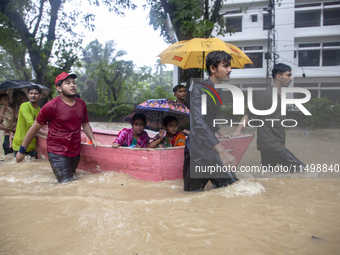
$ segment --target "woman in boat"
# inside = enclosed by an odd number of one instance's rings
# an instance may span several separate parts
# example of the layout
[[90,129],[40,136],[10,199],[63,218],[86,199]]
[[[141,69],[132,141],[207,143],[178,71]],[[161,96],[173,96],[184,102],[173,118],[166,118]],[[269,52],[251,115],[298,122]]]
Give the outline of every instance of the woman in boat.
[[130,147],[141,148],[146,148],[149,143],[149,137],[147,133],[144,129],[146,124],[146,117],[142,114],[135,114],[132,119],[132,128],[128,129],[129,128],[125,128],[119,132],[117,137],[112,145],[113,148],[117,148],[120,146]]
[[152,148],[157,148],[155,147],[162,148],[171,147],[184,146],[185,144],[185,139],[186,139],[184,134],[182,131],[178,131],[178,121],[176,117],[171,115],[169,115],[165,117],[164,116],[163,121],[164,129],[161,129],[158,135],[155,136],[154,141],[150,143],[149,147]]

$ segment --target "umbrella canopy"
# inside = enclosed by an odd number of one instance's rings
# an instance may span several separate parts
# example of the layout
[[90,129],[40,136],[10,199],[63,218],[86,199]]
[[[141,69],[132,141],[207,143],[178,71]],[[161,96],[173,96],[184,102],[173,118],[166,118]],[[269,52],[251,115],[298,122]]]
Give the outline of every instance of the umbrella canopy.
[[251,64],[253,63],[246,54],[233,44],[227,43],[217,38],[193,38],[193,39],[184,41],[180,41],[173,44],[166,49],[157,56],[161,58],[161,64],[173,64],[182,68],[182,69],[197,68],[205,68],[205,57],[209,52],[214,51],[221,50],[226,52],[232,56],[231,67],[236,68],[243,68],[245,64]]
[[168,99],[151,99],[146,101],[145,101],[137,106],[135,108],[131,113],[124,118],[124,122],[125,121],[129,122],[132,126],[132,118],[135,114],[140,113],[145,115],[146,119],[146,124],[145,128],[154,131],[158,131],[163,128],[162,120],[165,116],[169,115],[173,115],[178,119],[179,125],[179,129],[182,129],[190,125],[190,110],[185,105],[175,101]]
[[51,90],[51,89],[43,85],[28,81],[20,80],[6,80],[0,84],[0,94],[3,93],[7,93],[10,97],[12,100],[12,95],[14,91],[16,89],[24,91],[26,94],[27,96],[28,92],[28,88],[33,85],[35,85],[39,86],[42,90],[42,97],[48,98],[48,95]]

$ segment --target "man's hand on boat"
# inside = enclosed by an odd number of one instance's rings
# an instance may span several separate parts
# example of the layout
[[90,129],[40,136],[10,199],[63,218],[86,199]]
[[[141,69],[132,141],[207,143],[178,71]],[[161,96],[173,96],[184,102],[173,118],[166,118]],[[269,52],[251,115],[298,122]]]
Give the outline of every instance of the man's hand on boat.
[[229,135],[225,135],[221,130],[220,128],[217,132],[217,133],[219,137],[219,139],[230,139],[230,136]]
[[100,145],[102,144],[94,139],[92,140],[92,144],[95,148],[96,150],[97,148],[97,146]]
[[237,164],[235,158],[228,152],[225,149],[219,142],[218,144],[214,146],[214,148],[218,154],[222,162],[226,167],[231,166],[236,166]]
[[235,137],[243,135],[240,133],[242,132],[236,131],[232,133],[231,136],[231,137]]

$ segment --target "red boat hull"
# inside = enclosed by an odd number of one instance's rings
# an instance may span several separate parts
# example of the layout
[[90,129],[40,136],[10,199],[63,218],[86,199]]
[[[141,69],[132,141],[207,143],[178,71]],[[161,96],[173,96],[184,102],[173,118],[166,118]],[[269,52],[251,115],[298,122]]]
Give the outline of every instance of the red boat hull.
[[[96,140],[103,144],[95,149],[92,145],[88,144],[89,140],[83,132],[82,135],[81,154],[78,169],[94,173],[106,171],[114,171],[127,173],[139,179],[157,182],[158,181],[178,179],[182,177],[184,158],[184,147],[169,148],[161,149],[140,149],[123,147],[113,148],[111,146],[118,132],[105,130],[93,129]],[[235,158],[238,164],[253,139],[253,135],[247,135],[227,140],[222,140],[221,143]],[[43,155],[47,158],[46,138],[42,137],[37,137],[37,150],[39,155]]]

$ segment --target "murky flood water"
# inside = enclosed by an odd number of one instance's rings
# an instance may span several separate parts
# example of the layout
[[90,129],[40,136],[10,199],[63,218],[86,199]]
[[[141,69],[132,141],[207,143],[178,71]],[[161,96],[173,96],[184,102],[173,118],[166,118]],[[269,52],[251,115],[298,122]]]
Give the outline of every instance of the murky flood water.
[[[253,178],[245,173],[238,176],[242,179],[229,187],[213,190],[210,185],[204,193],[186,193],[182,191],[183,185],[182,180],[166,181],[155,183],[139,180],[122,173],[111,172],[92,174],[79,170],[76,181],[58,185],[47,160],[26,161],[20,164],[15,163],[11,155],[5,156],[1,155],[0,170],[0,254],[340,254],[340,178],[320,178],[329,176],[325,174],[315,178],[302,178],[298,175],[285,175],[279,178]],[[289,130],[287,134],[287,147],[305,163],[339,164],[340,138],[340,130],[322,130],[308,131],[307,135],[300,130]],[[239,165],[258,165],[260,161],[255,139]],[[92,127],[120,130],[123,124],[92,123]]]

